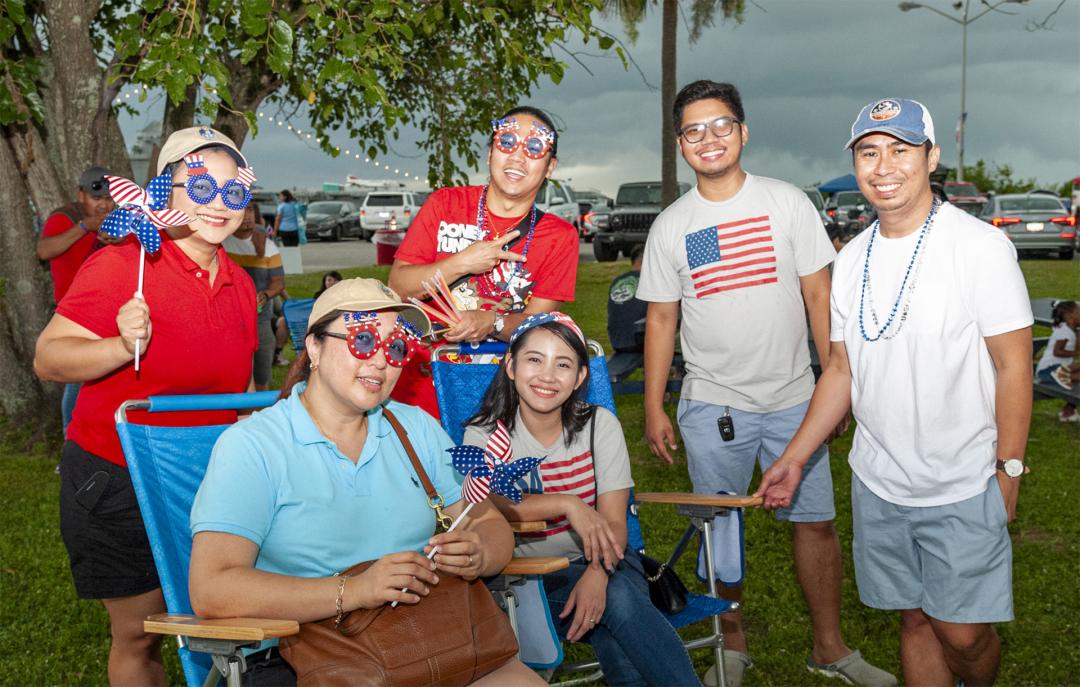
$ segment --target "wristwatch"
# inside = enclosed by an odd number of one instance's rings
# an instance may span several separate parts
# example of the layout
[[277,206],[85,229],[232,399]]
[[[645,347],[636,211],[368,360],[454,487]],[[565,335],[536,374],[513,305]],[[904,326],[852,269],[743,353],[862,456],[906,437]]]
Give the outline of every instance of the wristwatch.
[[998,459],[996,462],[996,469],[1002,471],[1008,476],[1012,478],[1016,478],[1031,472],[1030,468],[1020,458],[1010,458],[1008,459]]
[[493,330],[495,334],[501,334],[505,326],[505,321],[501,313],[496,310],[494,314]]

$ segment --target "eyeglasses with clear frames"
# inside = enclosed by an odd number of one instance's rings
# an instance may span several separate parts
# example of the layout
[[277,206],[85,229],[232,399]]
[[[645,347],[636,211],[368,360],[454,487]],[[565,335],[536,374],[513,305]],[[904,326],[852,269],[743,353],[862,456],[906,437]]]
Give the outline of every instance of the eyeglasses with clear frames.
[[681,129],[680,136],[688,143],[698,143],[705,139],[706,130],[710,130],[715,137],[725,137],[730,135],[734,130],[736,126],[743,123],[734,118],[723,116],[707,122],[691,124]]

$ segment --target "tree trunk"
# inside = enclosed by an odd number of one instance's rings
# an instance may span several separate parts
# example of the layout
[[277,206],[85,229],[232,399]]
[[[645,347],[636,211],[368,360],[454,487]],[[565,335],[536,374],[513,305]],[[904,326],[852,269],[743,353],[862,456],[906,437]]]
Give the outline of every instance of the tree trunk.
[[676,94],[677,68],[677,29],[679,5],[677,0],[663,0],[661,60],[662,64],[661,87],[662,114],[661,119],[661,143],[662,155],[661,178],[661,205],[665,208],[677,199],[677,173],[676,144],[672,111]]

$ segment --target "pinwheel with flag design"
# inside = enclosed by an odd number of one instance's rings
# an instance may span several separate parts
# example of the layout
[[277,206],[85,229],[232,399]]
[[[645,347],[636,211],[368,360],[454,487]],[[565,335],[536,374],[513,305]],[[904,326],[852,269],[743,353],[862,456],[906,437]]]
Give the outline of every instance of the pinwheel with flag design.
[[[145,267],[145,256],[147,251],[154,255],[161,247],[160,229],[188,224],[192,219],[187,213],[167,207],[171,191],[172,177],[170,172],[152,178],[145,191],[131,180],[107,174],[110,194],[117,206],[102,222],[101,231],[114,238],[122,238],[134,233],[140,245],[139,269],[135,297],[142,299]],[[134,369],[139,372],[141,352],[141,339],[136,339]]]

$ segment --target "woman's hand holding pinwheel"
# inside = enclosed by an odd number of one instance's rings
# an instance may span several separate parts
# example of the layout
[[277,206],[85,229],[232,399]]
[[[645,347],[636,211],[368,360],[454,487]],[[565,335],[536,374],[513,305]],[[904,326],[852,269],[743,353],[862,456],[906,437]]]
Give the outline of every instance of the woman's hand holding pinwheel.
[[438,534],[432,537],[424,550],[425,555],[435,551],[433,559],[439,570],[455,574],[469,581],[478,578],[485,567],[485,554],[477,532],[466,529],[455,529],[454,531]]
[[120,339],[127,353],[134,357],[136,353],[137,342],[140,341],[143,348],[148,344],[152,334],[152,326],[149,307],[141,297],[133,297],[119,309],[116,319]]
[[590,562],[601,562],[605,569],[613,570],[624,555],[618,544],[615,534],[611,526],[598,511],[588,505],[576,496],[570,495],[566,497],[567,505],[566,517],[571,526],[581,539],[586,560]]
[[430,593],[430,586],[439,582],[433,563],[417,552],[408,551],[384,555],[364,571],[346,583],[346,592],[352,603],[345,606],[350,609],[360,608],[371,609],[392,602],[395,606],[399,603],[415,604]]

